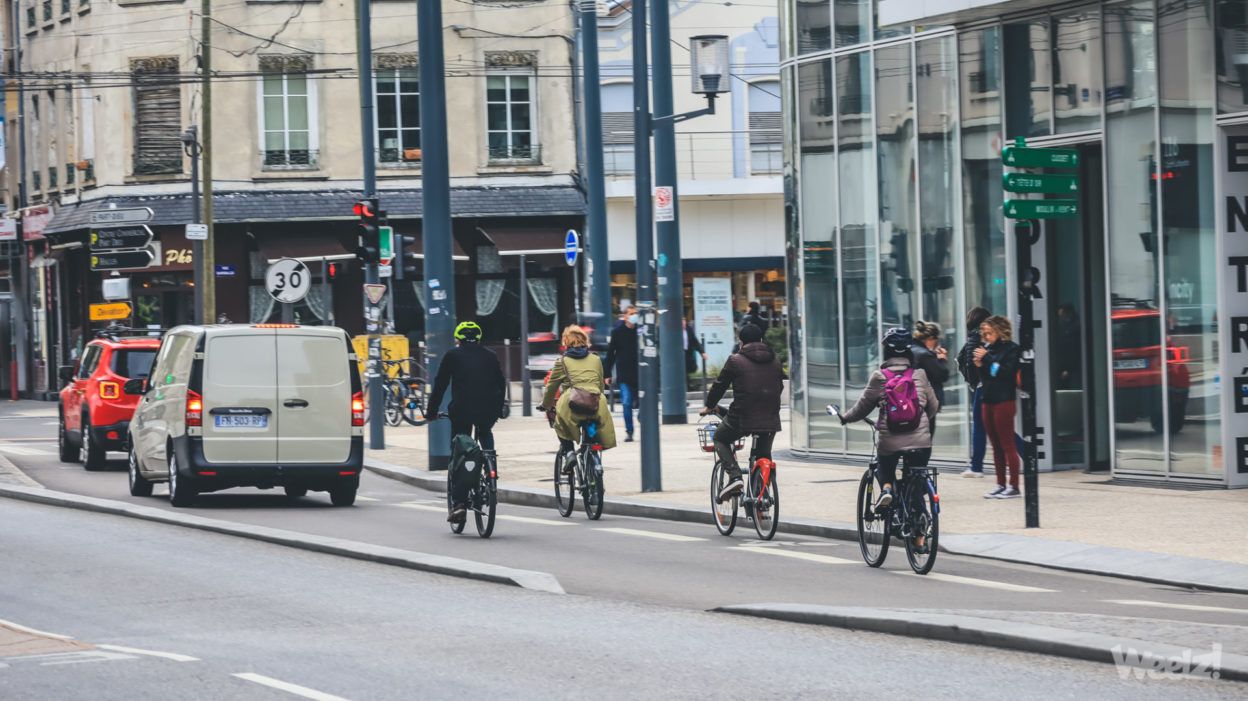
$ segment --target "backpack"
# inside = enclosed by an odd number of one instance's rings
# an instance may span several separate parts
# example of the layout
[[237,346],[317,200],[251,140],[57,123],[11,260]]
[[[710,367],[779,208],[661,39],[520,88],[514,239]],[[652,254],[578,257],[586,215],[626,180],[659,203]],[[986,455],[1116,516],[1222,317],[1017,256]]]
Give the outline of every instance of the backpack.
[[881,367],[881,372],[885,380],[884,387],[884,404],[882,411],[886,419],[890,433],[903,433],[913,431],[919,426],[922,413],[918,400],[916,385],[913,378],[914,368],[908,368],[899,375]]
[[468,434],[456,434],[452,440],[452,453],[450,466],[453,476],[453,480],[457,488],[470,489],[478,485],[483,471],[484,456],[479,444]]

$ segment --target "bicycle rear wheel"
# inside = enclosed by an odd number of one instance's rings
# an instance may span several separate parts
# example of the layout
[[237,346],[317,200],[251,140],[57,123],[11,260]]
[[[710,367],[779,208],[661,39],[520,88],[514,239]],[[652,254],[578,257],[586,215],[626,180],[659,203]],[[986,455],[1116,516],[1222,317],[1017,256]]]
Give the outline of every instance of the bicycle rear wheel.
[[756,532],[761,540],[772,540],[778,528],[778,514],[779,510],[777,477],[775,469],[771,470],[765,488],[763,484],[763,472],[759,469],[752,469],[750,476],[750,493],[753,499],[752,519]]
[[481,482],[477,488],[477,498],[478,504],[474,512],[477,530],[480,538],[490,538],[494,529],[497,501],[496,479],[492,476],[493,466],[487,462]]
[[583,503],[587,517],[591,520],[597,520],[602,516],[604,491],[601,457],[596,451],[586,451],[584,465],[584,482],[582,486]]
[[[452,506],[452,486],[451,481],[452,473],[448,469],[447,492],[447,512],[449,516]],[[451,532],[455,534],[459,534],[463,532],[466,524],[466,519],[456,522],[448,522]]]
[[422,381],[409,381],[408,389],[404,398],[403,413],[403,420],[414,426],[423,426],[429,422],[423,416],[426,403],[426,384]]
[[385,423],[391,427],[397,427],[403,422],[403,407],[405,399],[402,387],[393,381],[387,381],[384,386],[384,411]]
[[[931,492],[927,489],[926,480],[910,488],[910,533],[905,542],[908,562],[916,574],[926,574],[931,571],[937,555],[939,531],[939,514]],[[916,543],[921,537],[924,542],[921,547]]]
[[857,526],[860,549],[865,562],[871,567],[878,567],[884,563],[890,543],[888,523],[889,515],[888,511],[877,515],[874,510],[876,486],[872,469],[868,468],[861,478],[857,501]]
[[738,513],[739,495],[735,495],[721,502],[718,497],[721,490],[730,481],[723,468],[722,463],[716,461],[711,477],[710,494],[712,513],[717,529],[721,535],[727,536],[731,534],[735,528],[737,521]]
[[575,460],[575,455],[561,450],[556,456],[554,464],[554,485],[557,508],[560,515],[566,518],[570,516],[574,508],[575,500],[575,469],[564,475],[563,466],[565,461]]

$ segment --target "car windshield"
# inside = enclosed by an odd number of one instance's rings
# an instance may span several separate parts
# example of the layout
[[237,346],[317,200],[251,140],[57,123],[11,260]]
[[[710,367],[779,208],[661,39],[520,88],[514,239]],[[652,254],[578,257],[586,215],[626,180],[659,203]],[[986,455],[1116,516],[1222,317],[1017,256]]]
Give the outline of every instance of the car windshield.
[[1159,317],[1154,315],[1138,316],[1116,319],[1112,323],[1113,345],[1115,349],[1140,348],[1160,345],[1160,338]]
[[129,349],[115,351],[112,356],[111,369],[113,373],[126,378],[141,378],[148,377],[157,353],[157,349]]

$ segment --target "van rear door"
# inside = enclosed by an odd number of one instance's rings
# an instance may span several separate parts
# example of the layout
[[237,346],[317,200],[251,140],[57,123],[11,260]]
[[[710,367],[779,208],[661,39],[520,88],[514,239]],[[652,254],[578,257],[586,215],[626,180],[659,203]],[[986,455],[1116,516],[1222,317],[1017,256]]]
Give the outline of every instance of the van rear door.
[[212,463],[272,464],[278,460],[277,440],[279,429],[276,341],[274,330],[242,326],[236,331],[214,331],[209,333],[205,347],[203,386],[203,438],[205,459]]
[[349,457],[352,432],[351,425],[351,380],[347,341],[341,329],[302,327],[277,330],[278,426],[278,459],[282,464],[343,462]]

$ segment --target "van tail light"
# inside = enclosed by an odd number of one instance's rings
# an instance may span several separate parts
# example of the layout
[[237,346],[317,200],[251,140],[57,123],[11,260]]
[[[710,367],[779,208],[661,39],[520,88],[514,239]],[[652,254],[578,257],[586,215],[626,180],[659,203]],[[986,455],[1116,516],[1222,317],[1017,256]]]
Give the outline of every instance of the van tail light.
[[352,395],[351,404],[351,425],[354,427],[362,427],[364,424],[364,401],[362,392],[357,392]]
[[203,402],[200,394],[188,389],[187,393],[185,413],[185,422],[188,427],[201,427],[203,416]]
[[113,400],[120,398],[120,384],[112,381],[101,381],[98,385],[100,399]]

